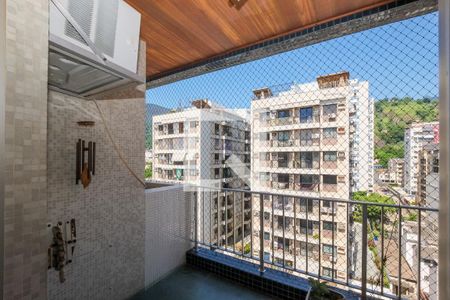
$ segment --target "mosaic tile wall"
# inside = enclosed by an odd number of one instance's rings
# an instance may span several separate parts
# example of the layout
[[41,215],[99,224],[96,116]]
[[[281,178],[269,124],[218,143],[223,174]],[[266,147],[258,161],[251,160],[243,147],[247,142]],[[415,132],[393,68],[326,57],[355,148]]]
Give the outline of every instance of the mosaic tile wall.
[[[48,271],[48,299],[124,299],[144,288],[144,242],[145,220],[144,189],[123,165],[109,140],[94,103],[53,92],[49,92],[48,145],[48,222],[53,223],[66,221],[75,218],[77,227],[77,241],[72,263],[65,267],[66,282],[60,284],[57,271],[52,270]],[[98,101],[114,138],[132,169],[138,174],[144,174],[144,98],[139,99]],[[75,185],[75,175],[76,143],[78,139],[96,142],[96,170],[90,184],[85,190],[81,184]],[[95,126],[90,128],[80,127],[76,121],[95,121]]]
[[46,240],[47,184],[46,179],[47,169],[47,74],[48,40],[48,0],[6,0],[6,20],[0,20],[6,23],[6,96],[5,118],[7,125],[5,129],[5,148],[6,164],[2,174],[5,184],[4,231],[4,282],[3,299],[46,299]]
[[148,287],[161,279],[175,269],[185,263],[186,253],[192,246],[190,241],[192,225],[193,200],[193,196],[191,192],[185,192],[182,186],[171,186],[146,190],[145,195],[146,226],[145,247],[145,286]]

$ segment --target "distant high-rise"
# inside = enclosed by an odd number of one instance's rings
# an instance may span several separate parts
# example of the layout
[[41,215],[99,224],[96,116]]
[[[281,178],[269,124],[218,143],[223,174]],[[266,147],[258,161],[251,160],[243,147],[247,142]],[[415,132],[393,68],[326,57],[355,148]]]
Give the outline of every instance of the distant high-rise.
[[[207,100],[197,100],[192,103],[192,107],[159,115],[153,117],[153,180],[175,183],[187,183],[197,186],[209,187],[218,189],[223,188],[248,189],[250,172],[250,137],[249,110],[241,109],[228,109],[218,106]],[[208,219],[203,226],[199,226],[200,234],[206,237],[204,241],[224,247],[226,239],[229,246],[238,241],[243,248],[242,237],[250,234],[250,194],[244,193],[236,193],[212,192],[206,194],[203,199],[198,199],[199,211],[203,213],[208,212]],[[209,220],[210,212],[214,220]]]
[[413,123],[405,130],[404,143],[404,184],[404,188],[407,193],[411,195],[416,195],[418,186],[419,170],[419,152],[427,145],[439,143],[439,122],[429,122],[427,123]]

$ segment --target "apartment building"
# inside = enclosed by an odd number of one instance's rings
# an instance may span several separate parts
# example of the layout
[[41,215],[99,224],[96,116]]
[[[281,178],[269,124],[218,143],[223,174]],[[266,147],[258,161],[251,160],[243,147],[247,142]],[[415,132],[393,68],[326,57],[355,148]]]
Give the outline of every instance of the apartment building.
[[416,197],[417,203],[424,206],[435,208],[439,208],[439,144],[430,144],[424,146],[419,152],[419,170],[418,187]]
[[[294,85],[282,91],[266,88],[255,90],[251,107],[252,115],[252,189],[264,192],[275,192],[286,196],[264,195],[264,255],[266,260],[279,265],[318,272],[323,276],[341,279],[347,278],[347,209],[345,203],[336,203],[316,200],[322,198],[348,199],[351,192],[362,190],[371,190],[373,186],[373,100],[369,98],[368,82],[349,79],[349,72],[342,73],[318,77],[316,82]],[[260,235],[259,227],[254,227],[255,239]],[[253,247],[255,255],[259,250],[259,244]],[[259,199],[254,199],[254,205],[259,205]]]
[[430,122],[426,123],[413,123],[405,130],[404,143],[404,188],[407,193],[411,195],[416,195],[418,187],[419,173],[419,153],[426,145],[439,143],[439,122]]
[[389,180],[390,183],[396,184],[400,186],[403,186],[404,166],[404,159],[398,158],[393,158],[388,160],[388,172],[390,177]]
[[[153,180],[174,183],[183,183],[198,187],[248,189],[250,184],[250,137],[249,110],[241,109],[226,109],[215,104],[208,100],[197,100],[192,102],[192,107],[159,115],[153,117]],[[198,211],[206,211],[208,207],[213,217],[207,219],[200,216],[204,226],[199,226],[199,232],[205,239],[220,246],[242,244],[242,239],[233,240],[233,236],[242,237],[250,234],[250,195],[246,193],[242,194],[227,194],[223,192],[212,192],[198,200]]]

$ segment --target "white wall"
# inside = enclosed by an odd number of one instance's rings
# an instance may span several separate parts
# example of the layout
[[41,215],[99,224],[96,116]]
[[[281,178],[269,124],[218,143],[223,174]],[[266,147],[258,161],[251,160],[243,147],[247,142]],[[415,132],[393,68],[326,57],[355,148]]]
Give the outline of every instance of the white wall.
[[145,190],[145,211],[146,217],[145,224],[145,286],[147,287],[155,283],[175,269],[185,263],[185,254],[192,246],[190,241],[193,223],[193,213],[194,199],[191,192],[185,192],[181,185],[170,186]]

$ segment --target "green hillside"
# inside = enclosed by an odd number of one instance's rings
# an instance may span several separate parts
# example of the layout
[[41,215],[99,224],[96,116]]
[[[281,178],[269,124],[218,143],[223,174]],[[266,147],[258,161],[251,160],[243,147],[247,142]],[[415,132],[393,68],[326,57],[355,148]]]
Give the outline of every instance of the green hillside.
[[414,99],[406,97],[400,99],[396,98],[379,100],[375,104],[375,158],[378,159],[381,165],[386,166],[389,159],[397,157],[402,158],[404,155],[403,144],[405,128],[411,123],[416,122],[429,122],[438,120],[438,101],[434,99]]

